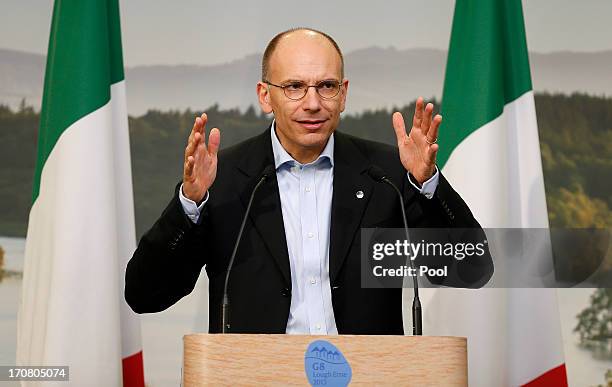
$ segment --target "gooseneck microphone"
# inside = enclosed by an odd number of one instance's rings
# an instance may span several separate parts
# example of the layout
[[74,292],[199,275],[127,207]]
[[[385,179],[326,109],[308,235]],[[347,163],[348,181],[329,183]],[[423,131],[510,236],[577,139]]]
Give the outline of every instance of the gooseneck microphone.
[[[394,183],[390,180],[382,169],[375,165],[372,165],[367,172],[370,177],[375,181],[384,183],[391,186],[395,191],[399,198],[406,239],[409,242],[408,226],[405,211],[404,203],[402,195],[400,191]],[[422,335],[422,310],[419,295],[418,279],[416,275],[412,276],[413,281],[414,297],[412,306],[413,328],[413,335]],[[414,266],[414,262],[409,257],[408,262],[413,273],[417,273]]]
[[253,189],[237,236],[232,254],[228,264],[224,285],[221,314],[222,316],[221,322],[222,328],[222,333],[229,333],[230,327],[230,304],[228,294],[228,287],[230,275],[238,248],[244,229],[246,222],[248,218],[255,195],[260,186],[271,176],[275,174],[275,168],[271,165],[267,165],[264,169],[259,180]]

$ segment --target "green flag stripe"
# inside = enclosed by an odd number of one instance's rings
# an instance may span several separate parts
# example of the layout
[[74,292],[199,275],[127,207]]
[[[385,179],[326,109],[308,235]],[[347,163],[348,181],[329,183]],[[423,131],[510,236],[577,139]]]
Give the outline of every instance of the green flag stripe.
[[439,150],[437,158],[440,167],[444,166],[453,150],[471,133],[500,115],[505,105],[532,89],[521,2],[517,0],[457,0],[455,10],[448,55],[441,111],[445,121],[440,129]]
[[108,20],[110,52],[110,74],[111,84],[113,84],[124,80],[124,73],[122,49],[121,32],[120,20],[119,1],[117,0],[108,0],[109,15]]
[[[118,0],[55,0],[49,44],[38,138],[38,151],[33,190],[33,202],[38,197],[40,186],[40,177],[44,164],[59,138],[65,129],[86,115],[98,109],[110,100],[110,83],[122,80],[123,75],[118,8]],[[96,144],[87,144],[92,147]]]

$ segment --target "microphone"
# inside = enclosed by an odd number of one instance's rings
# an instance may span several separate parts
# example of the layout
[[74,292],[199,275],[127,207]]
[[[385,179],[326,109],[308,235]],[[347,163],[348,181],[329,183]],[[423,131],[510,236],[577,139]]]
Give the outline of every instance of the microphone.
[[253,189],[243,218],[230,260],[229,261],[225,279],[222,303],[222,311],[221,309],[222,318],[221,322],[222,328],[222,333],[229,333],[230,327],[230,304],[228,294],[228,287],[230,274],[244,229],[254,198],[256,192],[267,179],[275,174],[275,169],[273,165],[268,165],[263,170],[260,176],[261,176],[258,182]]
[[[370,177],[375,181],[384,183],[391,186],[395,191],[399,198],[406,239],[408,242],[409,240],[408,227],[407,222],[402,194],[395,184],[390,180],[382,169],[375,165],[372,165],[367,172]],[[413,335],[422,335],[422,310],[419,295],[418,279],[416,275],[412,276],[413,282],[414,295],[412,307],[413,327]],[[416,273],[412,259],[408,259],[412,272]]]

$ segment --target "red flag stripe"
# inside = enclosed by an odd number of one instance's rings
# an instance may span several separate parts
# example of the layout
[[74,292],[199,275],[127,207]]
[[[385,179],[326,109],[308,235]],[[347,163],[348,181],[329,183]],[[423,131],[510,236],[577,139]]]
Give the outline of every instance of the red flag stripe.
[[568,383],[567,378],[565,364],[564,364],[552,369],[541,375],[535,379],[522,386],[526,387],[568,387]]
[[123,387],[145,387],[144,378],[143,359],[142,350],[136,353],[127,357],[122,360],[123,376]]

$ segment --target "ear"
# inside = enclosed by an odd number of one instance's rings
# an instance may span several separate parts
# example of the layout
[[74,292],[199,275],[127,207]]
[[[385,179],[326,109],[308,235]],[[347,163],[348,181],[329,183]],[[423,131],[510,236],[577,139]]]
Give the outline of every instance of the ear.
[[342,81],[342,88],[340,94],[341,99],[340,100],[340,110],[342,113],[345,109],[346,100],[348,89],[349,82],[347,78]]
[[273,109],[272,109],[270,92],[269,87],[267,84],[260,81],[257,84],[256,91],[257,89],[258,100],[262,111],[266,114],[272,113]]

